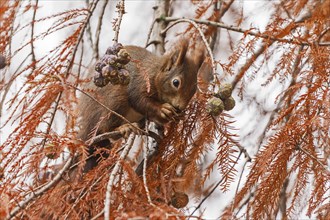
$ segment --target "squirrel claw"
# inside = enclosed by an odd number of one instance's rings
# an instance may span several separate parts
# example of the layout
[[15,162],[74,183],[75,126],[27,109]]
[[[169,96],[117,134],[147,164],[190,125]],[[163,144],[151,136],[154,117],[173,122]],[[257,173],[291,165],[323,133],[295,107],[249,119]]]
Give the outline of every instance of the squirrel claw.
[[167,122],[173,120],[174,120],[174,119],[177,115],[176,110],[172,105],[168,103],[165,103],[161,105],[160,114],[161,119],[166,121]]
[[139,125],[138,123],[130,123],[132,124],[130,124],[128,123],[124,124],[115,129],[115,130],[120,132],[123,138],[127,139],[131,133],[140,134],[140,131],[136,128],[140,126]]

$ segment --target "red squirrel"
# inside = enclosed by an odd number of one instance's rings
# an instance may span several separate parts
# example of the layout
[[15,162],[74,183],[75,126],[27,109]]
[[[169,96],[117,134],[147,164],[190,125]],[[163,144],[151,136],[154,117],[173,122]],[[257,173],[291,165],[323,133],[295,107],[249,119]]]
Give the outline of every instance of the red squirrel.
[[[189,47],[189,41],[186,39],[180,41],[174,49],[162,56],[158,56],[141,47],[135,46],[126,46],[124,47],[131,57],[131,61],[125,66],[130,74],[130,81],[128,85],[115,85],[109,84],[101,88],[97,87],[91,81],[87,87],[96,89],[93,96],[110,109],[120,114],[132,123],[136,123],[144,119],[152,121],[157,124],[162,125],[173,119],[186,108],[189,102],[195,93],[197,88],[197,74],[205,58],[204,49],[196,43],[195,47]],[[122,132],[123,136],[128,131],[126,122],[106,109],[86,95],[82,95],[79,100],[78,107],[80,119],[78,137],[85,141],[91,138],[91,134],[97,135],[116,130]],[[96,157],[88,161],[85,170],[89,170],[94,166],[98,158]],[[109,141],[102,141],[102,143],[98,143],[96,147],[104,147],[109,145]],[[89,153],[93,153],[94,151],[92,146]]]

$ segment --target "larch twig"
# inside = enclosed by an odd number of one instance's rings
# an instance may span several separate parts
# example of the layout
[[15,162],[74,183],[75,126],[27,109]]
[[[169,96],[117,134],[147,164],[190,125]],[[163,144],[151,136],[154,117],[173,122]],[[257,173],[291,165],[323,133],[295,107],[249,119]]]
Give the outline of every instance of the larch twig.
[[32,73],[35,69],[36,61],[35,54],[34,37],[35,23],[35,19],[38,6],[39,0],[36,0],[33,11],[32,19],[31,24],[31,37],[30,35],[31,41],[31,45],[32,65],[33,63],[32,68]]
[[123,16],[125,13],[125,2],[126,1],[122,0],[117,4],[116,8],[117,6],[118,12],[119,14],[117,19],[114,25],[115,35],[113,39],[114,44],[115,43],[118,43],[118,40],[120,28]]
[[241,151],[238,156],[235,162],[230,168],[227,172],[228,173],[223,174],[223,176],[211,190],[201,201],[190,215],[191,217],[201,206],[213,193],[218,187],[225,178],[225,177],[234,167],[236,163],[237,165],[237,163],[241,156],[243,152]]
[[115,178],[119,171],[121,167],[121,163],[127,156],[133,145],[135,139],[135,135],[130,135],[125,145],[126,145],[120,156],[117,161],[113,169],[110,174],[109,179],[107,186],[106,191],[104,206],[104,218],[105,220],[109,220],[110,218],[110,212],[111,198],[111,194],[113,186],[115,182]]
[[[285,43],[294,44],[298,45],[311,46],[312,44],[308,42],[299,41],[292,38],[293,39],[287,39],[275,37],[270,35],[258,32],[233,26],[234,25],[227,25],[223,23],[206,20],[197,19],[189,18],[181,17],[183,18],[166,17],[164,18],[159,18],[167,22],[175,22],[179,20],[186,19],[193,21],[196,23],[214,26],[226,29],[232,31],[250,35],[257,37],[263,38],[268,40],[280,42]],[[330,42],[321,42],[316,44],[319,46],[330,46]]]
[[70,156],[63,167],[57,174],[53,179],[53,180],[48,183],[43,187],[33,192],[22,201],[18,203],[16,207],[10,212],[6,219],[10,219],[14,217],[17,214],[25,207],[31,202],[39,196],[46,192],[49,189],[58,183],[61,178],[63,174],[70,166],[73,159],[73,156]]
[[[78,47],[82,38],[84,34],[84,32],[95,9],[99,0],[95,0],[90,6],[89,10],[90,12],[87,16],[83,24],[82,28],[80,32],[77,40],[73,48],[73,51],[70,60],[68,61],[68,65],[64,75],[66,76],[64,77],[68,77],[70,71],[74,62],[75,56],[78,49]],[[46,135],[49,134],[53,122],[57,111],[58,106],[62,96],[63,92],[61,91],[58,95],[55,102],[55,106],[50,114],[51,114],[51,116],[48,123],[47,124],[46,132],[45,133]],[[47,138],[45,137],[42,141],[42,148],[44,148]]]
[[102,29],[103,19],[105,12],[106,7],[108,4],[109,0],[105,0],[102,6],[101,12],[98,19],[98,24],[97,24],[95,41],[94,50],[94,57],[96,60],[99,59],[99,45],[101,29]]
[[146,48],[150,45],[152,44],[150,43],[149,42],[155,23],[156,23],[156,20],[154,19],[149,29],[147,36],[146,45],[145,43],[145,48]]
[[240,175],[239,178],[235,192],[235,194],[231,209],[231,215],[233,212],[236,198],[239,188],[239,186],[241,182],[245,168],[248,162],[251,162],[248,160],[246,160],[243,165],[243,167]]

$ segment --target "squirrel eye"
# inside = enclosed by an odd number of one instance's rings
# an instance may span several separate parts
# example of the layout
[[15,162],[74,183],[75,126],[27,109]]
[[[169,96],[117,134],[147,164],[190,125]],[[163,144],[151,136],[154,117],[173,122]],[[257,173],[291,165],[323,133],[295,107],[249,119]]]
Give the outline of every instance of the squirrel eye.
[[181,82],[177,79],[174,79],[172,82],[173,86],[177,88],[179,87],[180,83]]

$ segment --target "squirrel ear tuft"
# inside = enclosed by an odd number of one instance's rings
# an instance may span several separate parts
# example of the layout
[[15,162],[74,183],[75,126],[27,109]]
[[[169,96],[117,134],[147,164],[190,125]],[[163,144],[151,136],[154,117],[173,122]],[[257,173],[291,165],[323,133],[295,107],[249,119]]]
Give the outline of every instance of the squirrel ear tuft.
[[184,63],[185,59],[188,49],[188,44],[189,46],[188,40],[184,39],[183,40],[182,39],[168,55],[167,53],[167,58],[164,63],[162,68],[164,71],[168,71],[169,70],[173,67],[176,67],[181,65]]
[[178,66],[183,64],[188,50],[188,46],[189,46],[188,40],[184,39],[182,40],[181,40],[178,46],[179,48],[174,51],[172,55],[172,58],[174,66]]

